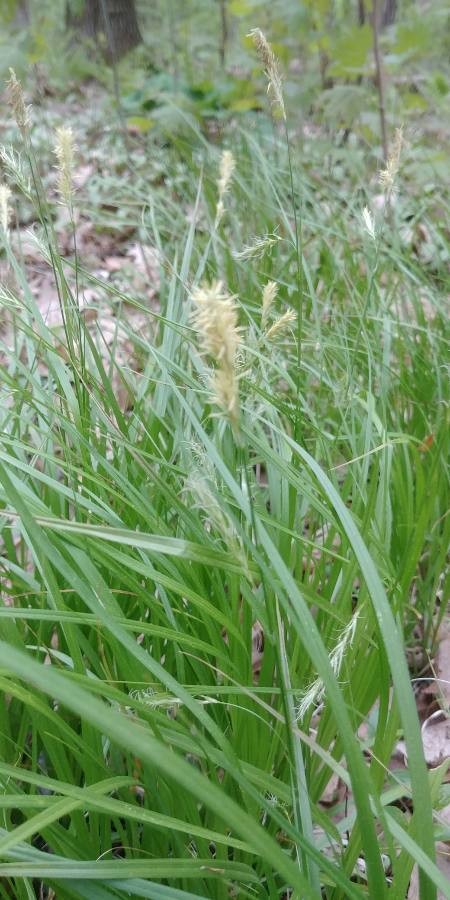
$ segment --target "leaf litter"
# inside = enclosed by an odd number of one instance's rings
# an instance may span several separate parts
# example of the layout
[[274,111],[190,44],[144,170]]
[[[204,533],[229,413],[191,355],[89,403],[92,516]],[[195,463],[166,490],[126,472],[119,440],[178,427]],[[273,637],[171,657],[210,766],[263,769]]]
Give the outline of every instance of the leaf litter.
[[[108,128],[98,128],[98,109],[103,100],[102,87],[93,84],[82,87],[61,104],[54,96],[39,97],[40,109],[33,128],[33,145],[40,161],[48,159],[43,179],[49,200],[54,201],[58,175],[49,151],[53,133],[61,121],[71,121],[76,140],[77,150],[73,178],[75,189],[73,223],[65,206],[59,203],[52,205],[53,223],[59,255],[66,261],[65,276],[69,288],[97,345],[106,367],[111,365],[111,349],[114,344],[115,361],[139,371],[141,365],[132,336],[141,334],[148,337],[153,317],[144,312],[157,310],[161,263],[159,251],[148,243],[148,237],[141,234],[140,221],[131,221],[120,208],[120,186],[124,179],[124,172],[115,176],[114,167],[122,168],[124,152],[116,145],[113,162],[111,156],[112,131]],[[58,289],[52,268],[40,251],[37,228],[30,205],[21,200],[10,233],[12,248],[26,272],[28,286],[45,323],[59,341],[63,327],[63,317]],[[3,313],[0,322],[0,341],[6,349],[14,347],[14,315]],[[21,289],[6,262],[1,259],[0,282],[20,303]],[[138,304],[117,303],[111,292],[102,288],[102,283],[133,297]],[[92,213],[97,207],[114,213],[113,227],[96,220]],[[112,203],[105,176],[107,170],[119,197]],[[145,168],[145,153],[134,151],[133,163]],[[10,121],[5,129],[5,142],[15,137]],[[42,374],[46,365],[40,360],[39,368]],[[5,352],[0,349],[1,359],[6,360]],[[83,270],[94,277],[84,277]]]

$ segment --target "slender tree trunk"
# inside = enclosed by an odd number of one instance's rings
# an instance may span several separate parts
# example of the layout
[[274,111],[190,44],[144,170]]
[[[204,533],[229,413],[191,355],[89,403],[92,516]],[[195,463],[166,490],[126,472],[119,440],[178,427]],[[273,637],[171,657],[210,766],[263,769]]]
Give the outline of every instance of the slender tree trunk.
[[358,0],[358,22],[359,26],[363,26],[365,24],[366,20],[366,13],[364,0]]
[[16,4],[14,20],[14,24],[24,27],[28,27],[30,18],[30,14],[27,0],[20,0]]
[[117,61],[129,51],[139,44],[142,39],[138,24],[134,0],[85,0],[85,5],[81,16],[73,16],[68,4],[66,11],[66,22],[69,27],[76,27],[99,44],[102,44],[105,55],[110,61]]
[[385,99],[385,81],[382,55],[379,42],[380,23],[381,17],[380,0],[373,0],[373,11],[372,15],[373,25],[373,44],[376,73],[376,78],[379,101],[379,107],[380,123],[384,162],[388,156],[388,141],[386,120]]
[[381,25],[383,28],[391,25],[395,22],[397,9],[397,0],[385,0],[383,11],[381,19]]
[[[380,19],[380,24],[382,28],[386,27],[394,23],[396,19],[397,9],[397,0],[385,0]],[[365,24],[367,17],[365,4],[365,0],[358,0],[358,23],[361,27]]]
[[222,68],[225,68],[227,44],[228,44],[228,22],[227,15],[226,0],[219,0],[220,6],[221,31],[220,48],[220,59]]

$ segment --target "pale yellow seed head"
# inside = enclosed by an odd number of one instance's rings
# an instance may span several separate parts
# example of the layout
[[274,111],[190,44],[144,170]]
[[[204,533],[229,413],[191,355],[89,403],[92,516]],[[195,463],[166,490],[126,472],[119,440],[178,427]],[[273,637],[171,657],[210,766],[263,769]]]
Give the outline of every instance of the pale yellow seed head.
[[57,158],[58,180],[58,191],[63,202],[70,206],[74,190],[73,181],[74,153],[75,149],[72,128],[63,126],[56,130],[54,152]]
[[226,366],[216,370],[211,380],[211,386],[214,399],[218,406],[226,413],[233,425],[237,425],[239,418],[239,397],[238,380],[235,371],[230,367]]
[[239,401],[238,380],[236,374],[236,356],[240,341],[240,331],[238,327],[238,312],[235,296],[229,295],[221,281],[216,281],[208,285],[203,285],[192,291],[193,311],[191,320],[198,333],[202,352],[213,359],[215,369],[211,384],[214,400],[228,416],[233,426],[237,426],[239,413]]
[[375,240],[376,236],[374,220],[370,211],[366,205],[363,210],[362,216],[363,222],[365,229],[371,238]]
[[219,168],[219,175],[218,184],[219,196],[223,196],[228,191],[230,182],[236,166],[236,163],[232,153],[228,150],[224,150],[221,156]]
[[11,191],[7,185],[0,184],[0,224],[4,231],[4,233],[8,231],[9,220],[10,216],[9,199],[11,196]]
[[266,335],[267,339],[274,339],[278,335],[288,328],[296,319],[296,314],[293,310],[289,309],[278,319],[274,322],[272,326],[267,330]]
[[352,644],[354,639],[359,616],[359,612],[356,612],[347,625],[342,631],[338,641],[333,649],[330,653],[330,663],[336,675],[339,675],[344,658],[347,650]]
[[28,134],[30,123],[30,117],[29,115],[30,107],[25,104],[24,93],[21,83],[17,78],[14,69],[9,68],[10,77],[6,84],[7,88],[7,96],[8,102],[12,109],[18,127],[24,139]]
[[[355,636],[359,613],[357,612],[342,631],[338,641],[331,651],[329,655],[330,664],[336,677],[340,675],[343,662],[347,651],[352,644]],[[297,719],[301,720],[312,707],[320,703],[323,699],[325,695],[325,687],[321,679],[316,679],[302,697],[296,711]]]
[[286,117],[282,87],[282,81],[277,62],[272,49],[263,32],[258,27],[251,30],[248,36],[252,38],[257,52],[263,65],[265,74],[268,82],[268,92],[269,98],[273,111],[278,113],[285,121]]
[[224,195],[228,192],[230,184],[236,165],[235,160],[230,150],[224,150],[221,156],[219,168],[219,177],[217,181],[218,191],[218,198],[215,221],[215,227],[218,226],[223,216],[225,210],[224,203]]
[[261,258],[280,239],[277,235],[264,235],[266,236],[254,238],[253,243],[245,247],[240,251],[232,251],[232,256],[237,260],[245,260]]
[[312,683],[308,689],[302,696],[296,708],[295,713],[297,721],[301,721],[308,712],[319,704],[323,698],[324,694],[324,687],[323,682],[319,679],[318,679]]
[[396,190],[395,182],[398,172],[400,163],[401,151],[404,144],[403,131],[403,126],[396,129],[392,148],[387,161],[386,167],[379,172],[379,182],[383,188],[387,196],[391,196]]
[[278,286],[276,282],[270,281],[263,287],[262,300],[262,308],[261,325],[263,329],[265,329],[270,311],[278,292]]
[[234,296],[228,294],[221,281],[215,281],[210,284],[197,287],[192,293],[193,307],[192,322],[199,335],[201,346],[204,353],[212,357],[218,365],[225,364],[233,366],[235,361],[236,352],[240,341],[237,307]]

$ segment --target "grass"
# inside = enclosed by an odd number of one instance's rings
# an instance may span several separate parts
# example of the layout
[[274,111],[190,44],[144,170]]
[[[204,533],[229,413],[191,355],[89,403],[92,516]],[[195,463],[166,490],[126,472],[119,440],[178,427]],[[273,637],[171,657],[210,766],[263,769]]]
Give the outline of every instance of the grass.
[[[420,862],[423,900],[449,888],[433,860],[438,790],[426,767],[405,649],[419,643],[431,659],[444,609],[435,606],[442,584],[449,527],[445,461],[448,450],[445,299],[449,286],[443,253],[425,263],[404,229],[419,220],[433,234],[433,247],[448,249],[448,233],[415,196],[414,183],[402,184],[395,206],[377,217],[375,240],[363,231],[362,208],[373,204],[367,169],[351,180],[351,147],[345,185],[287,156],[285,142],[254,117],[255,129],[232,134],[236,167],[221,224],[215,229],[219,154],[198,132],[164,150],[168,180],[176,170],[181,183],[156,189],[143,216],[143,236],[160,250],[159,307],[149,307],[139,296],[106,281],[100,287],[140,365],[120,361],[115,341],[108,352],[100,328],[87,326],[75,291],[98,282],[77,254],[64,258],[53,230],[54,206],[40,177],[31,139],[24,149],[33,184],[28,195],[43,226],[41,245],[52,266],[64,315],[64,331],[48,328],[29,285],[14,230],[2,234],[13,285],[2,296],[10,327],[3,345],[0,461],[3,604],[0,608],[1,763],[0,897],[116,898],[341,897],[405,898],[414,861]],[[210,370],[191,319],[191,291],[218,278],[238,297],[241,344],[238,359],[240,420],[232,427],[211,396]],[[270,338],[261,321],[263,288],[270,278],[279,286],[269,325],[290,308],[302,311],[301,335],[295,323]],[[123,214],[137,221],[146,198],[132,187],[120,200]],[[240,260],[238,254],[258,237],[278,236],[264,255]],[[406,740],[408,766],[399,776],[388,767],[400,736]],[[334,773],[344,789],[331,804],[321,802]],[[292,189],[302,209],[300,256],[292,209]],[[135,331],[134,311],[146,312],[149,327]],[[8,173],[15,190],[24,186],[14,163]],[[255,632],[263,635],[263,649],[255,655]],[[407,149],[404,168],[414,159]],[[439,201],[448,214],[448,196]]]

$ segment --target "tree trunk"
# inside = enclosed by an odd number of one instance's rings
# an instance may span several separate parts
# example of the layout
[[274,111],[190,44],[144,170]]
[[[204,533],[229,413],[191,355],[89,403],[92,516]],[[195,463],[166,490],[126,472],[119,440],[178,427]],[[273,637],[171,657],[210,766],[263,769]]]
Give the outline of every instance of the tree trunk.
[[382,12],[380,0],[373,0],[373,15],[372,19],[373,31],[373,42],[376,73],[376,79],[379,101],[380,126],[383,150],[383,159],[386,164],[388,157],[388,142],[386,118],[385,97],[385,81],[382,55],[380,47],[379,36]]
[[[396,21],[397,4],[397,0],[385,0],[383,6],[380,24],[382,28],[392,25]],[[358,0],[358,23],[361,27],[366,23],[367,17],[367,12],[365,4],[365,0]]]
[[396,18],[397,4],[396,0],[385,0],[383,11],[381,24],[383,28],[392,25],[395,21]]
[[228,40],[228,24],[227,15],[226,0],[219,0],[220,6],[221,33],[220,42],[220,47],[219,49],[221,65],[224,70],[225,67],[227,46]]
[[14,25],[24,28],[28,27],[30,18],[28,4],[27,0],[20,0],[16,4],[15,14],[14,19]]
[[358,0],[358,22],[359,26],[363,26],[365,24],[366,20],[366,13],[364,0]]
[[78,28],[87,36],[95,40],[97,44],[101,46],[106,57],[110,61],[115,62],[122,58],[127,52],[139,44],[142,40],[138,24],[134,0],[85,0],[84,10],[80,16],[73,16],[68,5],[66,12],[66,24],[70,27]]

